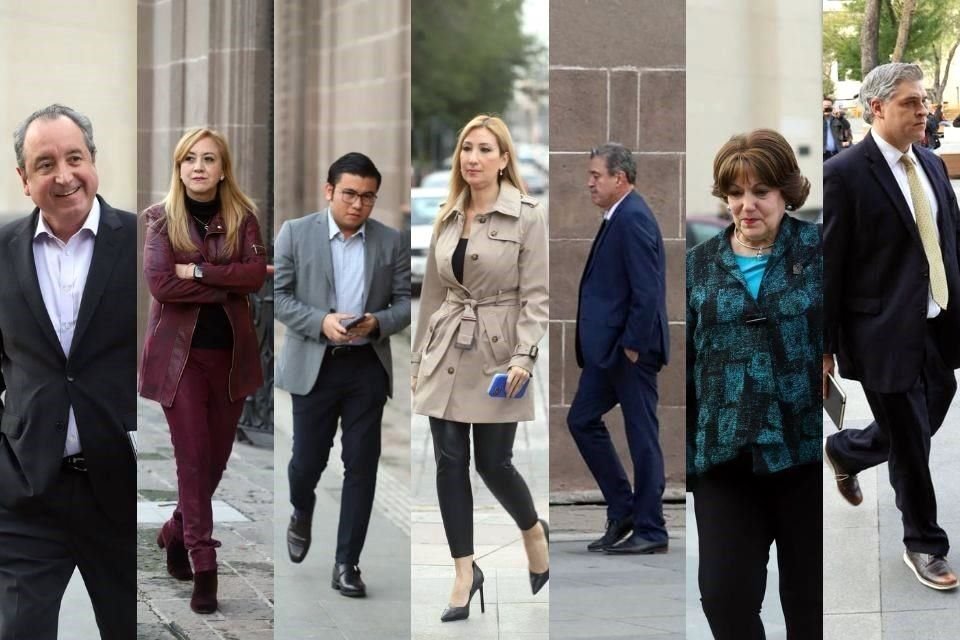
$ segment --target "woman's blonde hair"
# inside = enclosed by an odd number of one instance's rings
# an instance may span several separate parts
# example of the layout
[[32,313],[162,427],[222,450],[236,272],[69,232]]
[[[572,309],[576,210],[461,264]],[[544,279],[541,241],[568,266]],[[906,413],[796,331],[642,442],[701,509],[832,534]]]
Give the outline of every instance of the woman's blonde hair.
[[437,231],[463,195],[465,208],[470,202],[469,186],[464,179],[461,172],[460,152],[466,137],[476,128],[483,127],[492,133],[496,139],[501,156],[508,153],[508,162],[499,178],[499,182],[507,181],[523,193],[526,193],[520,173],[515,147],[508,128],[501,118],[485,114],[480,114],[471,119],[460,131],[456,147],[452,155],[452,165],[450,177],[448,195],[438,214],[435,225]]
[[169,190],[162,203],[166,212],[165,218],[168,236],[174,251],[190,251],[199,248],[191,237],[189,228],[190,218],[185,199],[186,192],[180,177],[180,166],[194,145],[204,138],[210,138],[218,147],[224,179],[218,183],[218,191],[220,202],[220,213],[226,229],[226,239],[221,257],[228,257],[238,252],[240,243],[239,232],[245,215],[256,215],[256,204],[238,187],[233,171],[231,158],[227,141],[220,132],[207,128],[189,129],[181,138],[174,149],[172,177]]

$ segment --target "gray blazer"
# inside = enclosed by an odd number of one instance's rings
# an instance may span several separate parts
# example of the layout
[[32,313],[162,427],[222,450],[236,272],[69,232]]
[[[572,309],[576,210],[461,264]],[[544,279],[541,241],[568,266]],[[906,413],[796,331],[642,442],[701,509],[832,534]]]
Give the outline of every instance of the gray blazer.
[[[283,223],[275,242],[275,318],[287,326],[285,342],[276,361],[275,385],[299,396],[309,393],[316,381],[328,341],[321,331],[324,315],[336,309],[333,263],[329,243],[328,212],[324,210]],[[379,323],[380,336],[371,343],[387,374],[390,385],[388,393],[392,395],[392,362],[389,336],[409,326],[411,317],[411,295],[409,245],[400,232],[372,219],[367,219],[365,231],[365,282],[364,311],[374,314]]]

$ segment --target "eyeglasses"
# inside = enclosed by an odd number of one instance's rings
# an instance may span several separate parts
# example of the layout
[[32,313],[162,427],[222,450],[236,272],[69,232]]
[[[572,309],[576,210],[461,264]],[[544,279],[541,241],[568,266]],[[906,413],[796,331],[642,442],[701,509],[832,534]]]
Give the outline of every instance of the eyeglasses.
[[373,206],[376,202],[378,196],[374,193],[362,193],[362,194],[350,189],[343,189],[340,191],[341,199],[344,203],[350,204],[354,203],[357,199],[359,197],[363,206]]

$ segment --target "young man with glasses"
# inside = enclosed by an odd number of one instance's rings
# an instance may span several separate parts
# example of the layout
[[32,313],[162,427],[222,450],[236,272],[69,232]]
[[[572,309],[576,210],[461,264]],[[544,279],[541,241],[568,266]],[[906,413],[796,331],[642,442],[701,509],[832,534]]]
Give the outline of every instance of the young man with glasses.
[[338,159],[330,166],[325,191],[328,209],[283,223],[275,243],[275,316],[287,327],[285,342],[277,362],[275,385],[290,392],[293,406],[293,453],[288,469],[292,515],[286,536],[291,561],[301,563],[309,550],[316,486],[326,466],[339,422],[342,430],[344,477],[336,550],[331,586],[345,596],[362,597],[366,593],[358,565],[371,515],[380,449],[382,411],[393,385],[390,336],[410,324],[410,275],[409,246],[399,232],[370,218],[382,177],[369,157],[353,152]]

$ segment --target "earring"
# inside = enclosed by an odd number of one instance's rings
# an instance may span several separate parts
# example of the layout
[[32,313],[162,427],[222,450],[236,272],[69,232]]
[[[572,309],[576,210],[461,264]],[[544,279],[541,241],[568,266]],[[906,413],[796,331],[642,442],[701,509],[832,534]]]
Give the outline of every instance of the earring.
[[498,172],[498,177],[502,178],[503,173],[503,169],[501,167]]
[[222,177],[218,180],[222,181],[224,180],[224,176],[220,176]]

